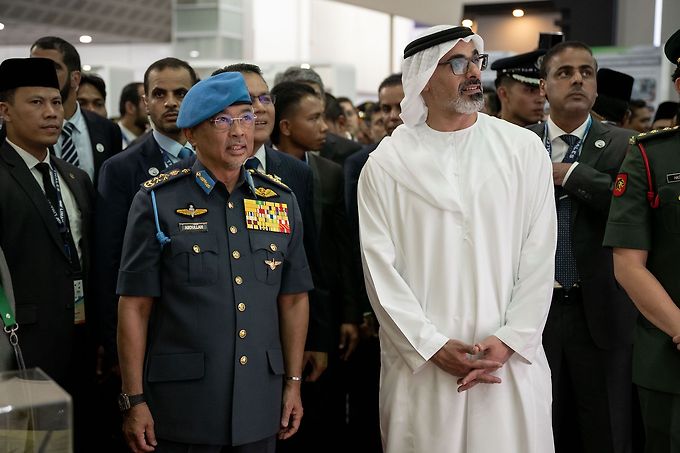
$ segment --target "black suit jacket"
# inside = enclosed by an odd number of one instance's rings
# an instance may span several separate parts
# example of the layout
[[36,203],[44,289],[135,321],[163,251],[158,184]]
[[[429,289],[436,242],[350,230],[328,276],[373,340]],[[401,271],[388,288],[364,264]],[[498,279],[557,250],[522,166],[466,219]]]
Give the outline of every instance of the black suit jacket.
[[97,187],[97,207],[94,218],[95,229],[93,275],[96,282],[95,293],[100,310],[102,338],[103,345],[107,351],[115,355],[116,347],[117,303],[116,286],[121,255],[128,214],[133,199],[141,184],[165,169],[160,148],[152,134],[147,134],[143,140],[105,161],[101,167]]
[[16,319],[19,326],[20,342],[27,367],[39,367],[69,392],[83,390],[74,388],[75,381],[86,377],[83,373],[94,375],[94,345],[84,332],[96,323],[90,291],[90,256],[91,220],[94,192],[88,174],[56,157],[51,157],[52,163],[72,192],[82,217],[81,233],[82,271],[85,287],[86,324],[84,329],[74,325],[74,290],[73,283],[76,272],[65,253],[61,236],[46,197],[31,172],[17,152],[4,140],[0,148],[0,247],[4,252],[11,275],[16,303]]
[[340,323],[361,323],[362,316],[356,302],[356,286],[353,278],[350,242],[350,233],[347,223],[344,194],[344,178],[342,168],[337,164],[320,156],[317,152],[308,152],[307,157],[314,176],[314,212],[318,236],[321,261],[321,269],[329,291],[333,308],[333,333],[337,332]]
[[344,165],[345,161],[348,157],[362,148],[362,144],[331,133],[327,133],[325,144],[320,151],[320,155],[337,163],[342,166]]
[[[633,132],[593,120],[591,128],[586,138],[578,158],[579,164],[570,175],[563,187],[572,199],[571,220],[572,243],[583,295],[583,305],[590,334],[598,348],[609,349],[632,344],[633,328],[637,311],[625,292],[617,283],[614,276],[612,250],[601,246],[608,216],[613,184],[628,147],[628,141]],[[535,124],[527,127],[543,138],[545,124]]]
[[82,109],[81,110],[88,128],[92,148],[94,165],[94,182],[96,186],[100,168],[104,161],[116,154],[121,152],[122,146],[122,137],[120,129],[115,123],[92,112]]

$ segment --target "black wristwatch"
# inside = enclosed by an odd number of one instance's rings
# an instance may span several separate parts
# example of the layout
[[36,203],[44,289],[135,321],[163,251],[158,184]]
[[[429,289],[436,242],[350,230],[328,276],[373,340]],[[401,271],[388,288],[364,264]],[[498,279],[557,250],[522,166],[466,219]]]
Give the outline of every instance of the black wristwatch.
[[126,412],[132,407],[145,402],[144,394],[129,395],[125,393],[121,393],[118,397],[118,402],[119,408],[121,412]]

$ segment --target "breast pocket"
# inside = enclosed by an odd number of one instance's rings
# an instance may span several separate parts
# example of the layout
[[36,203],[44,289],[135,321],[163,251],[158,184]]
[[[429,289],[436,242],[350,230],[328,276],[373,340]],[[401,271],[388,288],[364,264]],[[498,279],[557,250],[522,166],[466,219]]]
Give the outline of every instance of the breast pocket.
[[254,269],[256,278],[261,282],[273,285],[279,284],[281,280],[282,270],[284,264],[289,236],[285,234],[270,233],[258,231],[254,231],[250,233],[250,241],[253,258]]
[[680,234],[680,184],[673,184],[660,187],[659,192],[660,208],[665,229],[669,232],[677,234]]
[[185,284],[189,286],[202,286],[212,284],[216,282],[218,273],[218,248],[217,241],[214,234],[204,233],[190,233],[177,235],[171,238],[171,249],[173,260],[173,273]]

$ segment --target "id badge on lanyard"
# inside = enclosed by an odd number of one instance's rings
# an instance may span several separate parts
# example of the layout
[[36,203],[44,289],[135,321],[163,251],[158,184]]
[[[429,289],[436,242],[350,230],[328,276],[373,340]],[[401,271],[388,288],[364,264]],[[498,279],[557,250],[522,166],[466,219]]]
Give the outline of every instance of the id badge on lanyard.
[[77,325],[84,324],[86,320],[85,313],[85,308],[84,287],[82,278],[76,278],[73,283],[74,295],[74,323]]

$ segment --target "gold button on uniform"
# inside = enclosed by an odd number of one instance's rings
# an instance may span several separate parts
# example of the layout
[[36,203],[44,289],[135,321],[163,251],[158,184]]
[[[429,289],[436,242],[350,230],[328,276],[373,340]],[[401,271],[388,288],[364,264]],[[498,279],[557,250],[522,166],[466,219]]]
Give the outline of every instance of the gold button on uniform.
[[246,330],[245,329],[241,329],[238,334],[241,339],[245,338],[247,334]]
[[237,306],[237,310],[240,312],[244,312],[246,308],[246,305],[243,303],[239,303]]
[[275,250],[276,252],[278,248],[275,243],[274,245],[273,243],[271,244],[270,245],[270,249],[275,252]]
[[228,207],[229,209],[233,209],[234,208],[234,204],[232,202],[228,202]]
[[243,278],[240,276],[236,276],[234,279],[234,280],[237,285],[241,285],[243,282]]
[[201,251],[200,246],[195,244],[192,248],[193,252],[198,254]]
[[245,355],[240,357],[239,361],[241,365],[246,365],[248,361],[247,355],[246,357]]
[[240,257],[240,252],[236,250],[232,252],[232,257],[235,259],[239,259]]
[[235,226],[231,226],[229,229],[229,230],[232,234],[236,234],[238,230],[237,229]]

